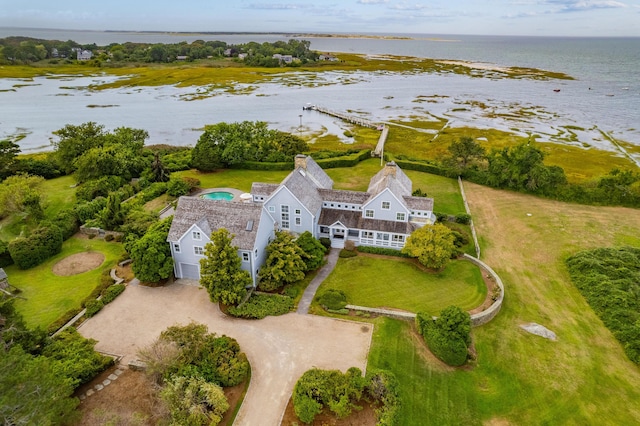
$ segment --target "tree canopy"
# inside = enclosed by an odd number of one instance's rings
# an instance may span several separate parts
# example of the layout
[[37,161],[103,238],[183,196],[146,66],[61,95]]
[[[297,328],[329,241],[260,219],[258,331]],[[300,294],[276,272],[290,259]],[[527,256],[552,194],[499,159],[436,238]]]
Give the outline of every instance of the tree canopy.
[[169,217],[151,226],[142,238],[133,238],[127,242],[126,247],[132,259],[132,269],[138,279],[144,282],[157,282],[170,277],[173,272],[173,260],[167,238],[173,217]]
[[455,166],[463,170],[467,168],[473,160],[484,158],[485,151],[483,147],[476,142],[472,137],[464,136],[449,145],[448,150],[451,155],[451,160]]
[[305,272],[314,270],[318,268],[322,265],[325,254],[327,250],[318,239],[317,239],[308,231],[303,232],[294,242],[304,251],[302,258],[306,266]]
[[260,268],[258,287],[262,290],[269,291],[278,289],[287,284],[293,283],[304,278],[307,266],[303,260],[305,253],[295,242],[293,236],[287,232],[281,231],[276,233],[275,239],[266,247],[267,257],[264,265]]
[[413,232],[408,238],[402,252],[417,258],[420,263],[429,268],[438,269],[444,268],[451,258],[456,253],[455,240],[455,236],[451,230],[443,224],[437,223],[433,225],[427,225]]
[[268,129],[266,122],[256,122],[244,121],[240,123],[220,123],[206,127],[204,132],[200,137],[192,152],[192,165],[201,171],[210,171],[220,168],[224,168],[247,161],[283,162],[292,160],[296,154],[308,150],[308,145],[302,140],[296,136],[275,130]]
[[246,294],[246,288],[252,285],[250,273],[241,269],[242,262],[238,254],[238,248],[232,245],[233,236],[226,228],[221,228],[211,234],[211,242],[205,245],[205,258],[200,260],[201,268],[201,277],[200,282],[208,291],[213,302],[220,302],[226,304],[235,304],[241,301]]

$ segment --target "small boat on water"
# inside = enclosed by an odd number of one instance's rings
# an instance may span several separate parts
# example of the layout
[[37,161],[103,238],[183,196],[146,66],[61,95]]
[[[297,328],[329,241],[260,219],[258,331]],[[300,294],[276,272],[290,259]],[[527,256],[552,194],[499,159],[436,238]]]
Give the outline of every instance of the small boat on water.
[[560,92],[560,89],[553,89],[553,91],[557,93],[558,92]]
[[313,110],[315,107],[316,106],[309,103],[307,103],[307,104],[303,106],[303,110]]

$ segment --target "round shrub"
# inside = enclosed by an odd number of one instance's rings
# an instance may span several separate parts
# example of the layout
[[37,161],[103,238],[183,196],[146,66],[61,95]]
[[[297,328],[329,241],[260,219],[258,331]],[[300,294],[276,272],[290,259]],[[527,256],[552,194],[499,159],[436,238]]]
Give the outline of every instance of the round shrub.
[[357,256],[357,253],[358,252],[345,249],[342,249],[339,254],[339,257],[342,258],[349,258]]
[[85,315],[89,318],[93,316],[99,312],[104,306],[104,303],[100,300],[92,300],[86,303],[86,311]]
[[331,310],[339,310],[344,309],[347,304],[347,298],[344,292],[340,290],[329,289],[320,296],[318,300],[321,305],[326,309]]

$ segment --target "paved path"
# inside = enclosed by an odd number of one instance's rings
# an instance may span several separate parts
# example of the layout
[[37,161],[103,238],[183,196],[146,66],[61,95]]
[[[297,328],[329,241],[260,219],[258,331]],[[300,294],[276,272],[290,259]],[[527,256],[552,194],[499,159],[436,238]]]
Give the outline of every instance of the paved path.
[[165,328],[178,324],[186,325],[192,321],[208,325],[209,331],[220,335],[224,334],[237,339],[252,365],[252,379],[244,402],[235,421],[234,425],[278,425],[297,379],[309,368],[338,369],[344,371],[353,365],[365,371],[373,329],[372,325],[309,315],[299,315],[292,313],[278,317],[270,317],[257,321],[230,318],[222,314],[216,305],[211,303],[205,289],[191,285],[182,285],[179,281],[166,287],[152,288],[141,286],[128,286],[125,292],[80,326],[79,331],[83,336],[98,340],[96,350],[123,356],[124,365],[136,358],[137,351],[153,342]]
[[307,287],[302,297],[299,302],[297,310],[297,314],[307,314],[316,292],[320,285],[328,276],[332,272],[336,265],[339,257],[340,249],[332,249],[327,257],[327,263],[319,270],[317,274]]

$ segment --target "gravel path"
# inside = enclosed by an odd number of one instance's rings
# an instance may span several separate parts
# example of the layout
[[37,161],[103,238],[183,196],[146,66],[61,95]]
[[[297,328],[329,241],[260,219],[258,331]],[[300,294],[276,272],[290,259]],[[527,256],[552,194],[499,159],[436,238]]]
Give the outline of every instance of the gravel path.
[[138,349],[151,343],[167,327],[178,324],[185,325],[192,321],[205,324],[209,327],[209,331],[230,336],[238,340],[252,367],[252,379],[244,402],[236,418],[235,425],[278,425],[295,383],[303,372],[313,367],[345,370],[353,366],[365,370],[373,329],[373,325],[293,313],[278,317],[270,317],[257,321],[244,320],[227,317],[221,313],[216,305],[210,302],[206,290],[192,285],[182,285],[179,281],[167,287],[151,288],[140,286],[129,286],[124,293],[79,328],[80,334],[97,340],[96,350],[123,356],[124,365],[135,358]]

